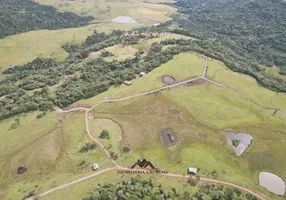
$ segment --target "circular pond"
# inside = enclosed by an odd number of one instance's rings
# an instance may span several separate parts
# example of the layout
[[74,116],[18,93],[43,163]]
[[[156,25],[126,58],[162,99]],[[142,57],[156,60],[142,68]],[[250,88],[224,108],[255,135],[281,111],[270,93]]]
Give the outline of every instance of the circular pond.
[[162,81],[165,83],[170,84],[174,83],[176,81],[174,77],[167,75],[166,75],[162,77]]

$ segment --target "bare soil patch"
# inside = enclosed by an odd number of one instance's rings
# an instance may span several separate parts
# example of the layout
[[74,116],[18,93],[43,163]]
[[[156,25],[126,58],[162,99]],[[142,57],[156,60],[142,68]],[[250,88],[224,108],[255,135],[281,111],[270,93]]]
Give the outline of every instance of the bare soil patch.
[[174,83],[176,80],[175,78],[169,75],[164,75],[162,78],[163,83],[170,84]]
[[131,150],[130,147],[125,147],[121,150],[125,153],[131,152],[129,151]]
[[192,81],[185,84],[185,86],[189,87],[192,86],[201,85],[205,83],[206,82],[208,82],[206,80],[202,79],[199,79]]
[[174,144],[179,141],[176,135],[171,128],[167,128],[169,129],[164,129],[161,133],[162,138],[165,145],[165,146],[169,146],[173,144]]

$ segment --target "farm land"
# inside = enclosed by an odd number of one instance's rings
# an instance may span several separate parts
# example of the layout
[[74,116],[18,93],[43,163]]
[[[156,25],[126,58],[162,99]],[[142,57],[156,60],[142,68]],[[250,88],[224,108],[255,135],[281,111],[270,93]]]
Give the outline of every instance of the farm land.
[[[57,187],[92,174],[91,165],[96,162],[101,170],[113,167],[114,161],[121,166],[129,167],[138,159],[144,157],[151,161],[157,168],[179,174],[186,174],[188,167],[200,168],[199,176],[234,183],[264,195],[268,198],[282,200],[283,198],[270,193],[258,185],[258,176],[261,171],[269,171],[279,175],[282,179],[286,180],[286,159],[284,153],[286,149],[286,94],[274,92],[259,86],[253,78],[230,70],[222,62],[205,57],[196,52],[189,51],[175,55],[173,59],[161,65],[142,77],[131,80],[132,86],[121,85],[111,87],[106,91],[88,99],[79,100],[67,109],[47,112],[42,118],[38,118],[39,112],[32,112],[0,121],[0,189],[0,199],[21,199],[31,193],[38,195]],[[94,1],[88,0],[84,3],[80,1],[37,0],[38,3],[54,6],[61,11],[70,11],[84,16],[91,15],[95,17],[94,23],[86,27],[52,31],[48,30],[34,31],[0,39],[0,51],[4,58],[0,62],[1,71],[12,65],[24,64],[38,57],[53,58],[63,61],[69,55],[61,46],[67,43],[80,43],[95,30],[105,32],[116,29],[126,30],[168,20],[168,13],[176,11],[167,5],[145,3],[140,1],[118,2]],[[127,175],[121,176],[112,171],[48,194],[38,199],[84,198],[98,183],[103,183],[107,180],[117,182]],[[114,45],[105,49],[115,55],[104,58],[108,63],[116,59],[123,61],[134,56],[141,49],[146,55],[153,43],[171,39],[193,39],[186,36],[170,33],[163,33],[158,37],[131,45]],[[253,142],[241,156],[236,156],[234,151],[228,146],[226,136],[230,132],[242,132],[252,134]],[[179,190],[197,191],[197,187],[190,187],[184,180],[155,176],[139,176],[143,178],[156,177],[158,182],[168,187],[171,185]],[[172,129],[178,140],[170,146],[165,146],[161,133],[164,129]],[[139,24],[114,24],[109,20],[120,15],[128,15],[134,18]],[[86,119],[92,136],[97,139],[105,148],[100,147],[86,132]],[[89,54],[86,61],[100,57],[101,51],[96,51]],[[174,78],[174,83],[166,84],[161,79],[166,75]],[[27,171],[20,175],[16,173],[18,166],[27,166]],[[109,132],[109,138],[99,138],[103,130]],[[106,152],[116,154],[116,159],[107,157]],[[78,110],[68,112],[79,107],[84,107],[84,113]],[[171,86],[177,84],[179,85],[161,90],[160,88]],[[95,148],[89,149],[91,144],[96,144]],[[206,74],[205,63],[208,59]],[[165,49],[174,47],[165,45]],[[97,104],[93,109],[86,110]],[[127,146],[129,151],[123,151]],[[118,101],[111,100],[125,99]]]

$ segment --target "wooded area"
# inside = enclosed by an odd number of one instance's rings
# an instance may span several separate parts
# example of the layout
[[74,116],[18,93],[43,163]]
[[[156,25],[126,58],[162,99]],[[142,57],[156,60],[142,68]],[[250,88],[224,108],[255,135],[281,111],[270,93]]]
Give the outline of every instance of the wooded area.
[[195,0],[178,0],[174,5],[178,7],[180,12],[185,15],[174,15],[175,21],[179,23],[180,27],[187,30],[200,37],[214,41],[223,46],[229,47],[231,49],[237,54],[248,59],[253,60],[263,65],[271,67],[274,65],[281,68],[280,74],[286,74],[286,2],[279,0]]
[[67,28],[78,27],[88,24],[92,19],[92,17],[81,17],[77,15],[70,12],[58,12],[55,8],[51,6],[47,6],[38,4],[31,0],[0,0],[0,38],[7,36],[29,31],[34,30],[45,29],[49,29],[51,30]]
[[256,200],[256,198],[251,195],[243,193],[238,190],[229,188],[222,186],[210,184],[205,184],[197,185],[198,189],[194,194],[185,190],[184,192],[180,192],[173,188],[165,188],[160,185],[156,184],[156,180],[152,179],[146,180],[142,180],[134,178],[123,180],[116,184],[108,183],[101,185],[99,184],[89,197],[84,198],[83,200],[115,200],[113,199],[122,200],[128,200],[126,199],[139,200],[145,199],[152,200],[165,200],[169,199],[186,200],[203,200],[207,199],[214,200],[234,199],[247,200]]
[[[163,28],[155,28],[148,30],[136,30],[125,32],[119,30],[115,30],[108,34],[95,32],[87,38],[85,42],[79,45],[74,45],[68,44],[63,46],[70,54],[68,58],[63,62],[58,62],[54,60],[39,58],[23,66],[15,66],[4,71],[6,77],[0,81],[0,115],[0,120],[22,113],[37,110],[44,112],[56,106],[64,108],[79,100],[92,97],[107,90],[111,86],[117,86],[122,84],[126,80],[131,80],[135,78],[137,74],[143,71],[148,73],[158,66],[171,60],[173,56],[185,51],[195,51],[216,59],[220,60],[233,70],[253,76],[262,85],[275,91],[286,92],[286,82],[276,77],[266,73],[262,69],[256,61],[247,56],[243,57],[230,48],[216,41],[202,39],[202,40],[171,39],[152,44],[147,52],[138,51],[133,57],[122,61],[115,60],[108,62],[104,60],[105,55],[104,48],[118,44],[129,45],[138,43],[140,39],[148,39],[158,37],[158,32],[167,31]],[[86,59],[90,53],[96,51],[102,51],[98,58]],[[161,48],[171,44],[176,44],[168,48]],[[188,30],[180,34],[188,34]],[[172,32],[181,32],[177,29]]]

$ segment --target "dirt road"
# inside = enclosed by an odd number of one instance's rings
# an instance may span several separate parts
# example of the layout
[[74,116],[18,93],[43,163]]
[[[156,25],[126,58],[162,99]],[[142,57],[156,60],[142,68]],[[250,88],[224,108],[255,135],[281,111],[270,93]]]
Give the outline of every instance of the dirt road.
[[[108,172],[115,171],[123,170],[128,171],[134,171],[134,169],[131,169],[123,167],[117,166],[119,167],[115,167],[107,168],[98,172],[94,173],[94,174],[83,177],[71,182],[58,187],[52,189],[38,195],[37,197],[41,197],[49,194],[58,190],[66,188],[78,183],[82,182]],[[222,181],[217,180],[208,178],[200,178],[200,182],[211,183],[215,184],[219,184],[232,187],[244,192],[248,193],[256,197],[257,199],[262,200],[267,200],[267,198],[260,194],[252,191],[247,188],[234,184],[228,182]],[[190,176],[179,174],[170,173],[166,174],[156,174],[159,176],[164,176],[178,178],[184,179],[188,179],[189,177]],[[142,171],[148,171],[146,170],[139,170]]]
[[[124,170],[131,171],[131,169],[118,165],[115,160],[112,159],[108,151],[104,145],[95,137],[91,133],[89,127],[89,112],[98,106],[103,103],[112,102],[118,102],[128,100],[134,98],[151,94],[171,88],[179,86],[199,79],[203,79],[217,85],[222,87],[226,87],[224,85],[206,78],[206,75],[208,67],[208,59],[205,55],[201,55],[205,60],[204,66],[204,70],[201,76],[191,79],[166,86],[142,93],[117,99],[106,99],[99,102],[93,106],[89,108],[80,107],[72,108],[68,110],[63,110],[56,107],[56,111],[61,114],[78,111],[85,112],[85,122],[86,132],[89,138],[96,143],[103,149],[105,153],[115,166],[116,167],[111,167],[87,176],[83,177],[71,182],[58,187],[52,189],[38,195],[38,197],[44,196],[53,192],[70,186],[100,175],[107,172],[120,170]],[[236,188],[240,190],[251,194],[257,198],[261,200],[266,200],[266,198],[260,194],[254,192],[244,187],[227,182],[214,179],[204,178],[200,178],[200,181],[210,183],[220,184]],[[186,179],[188,176],[177,174],[170,173],[168,174],[157,174],[159,175],[172,177],[177,178],[182,178]]]

